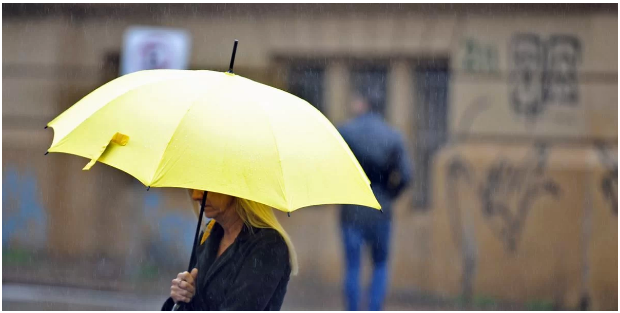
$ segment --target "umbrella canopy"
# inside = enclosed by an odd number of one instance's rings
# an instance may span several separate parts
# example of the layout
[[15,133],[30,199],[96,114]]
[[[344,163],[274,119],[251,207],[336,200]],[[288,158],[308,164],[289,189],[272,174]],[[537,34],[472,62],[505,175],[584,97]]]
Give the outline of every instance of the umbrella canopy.
[[85,170],[99,161],[131,174],[147,187],[174,187],[213,191],[252,200],[288,212],[307,206],[326,204],[356,204],[380,209],[380,205],[374,197],[367,177],[346,143],[327,118],[307,102],[291,94],[231,73],[210,71],[168,70],[149,70],[126,75],[109,82],[88,95],[48,124],[54,131],[53,143],[48,151],[74,154],[90,159]]

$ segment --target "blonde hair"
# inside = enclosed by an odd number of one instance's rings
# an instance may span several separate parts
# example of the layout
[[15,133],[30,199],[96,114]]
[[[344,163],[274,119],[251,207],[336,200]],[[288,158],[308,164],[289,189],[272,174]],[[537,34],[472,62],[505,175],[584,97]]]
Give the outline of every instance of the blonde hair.
[[[289,251],[289,260],[292,274],[297,276],[298,268],[297,257],[293,243],[288,235],[277,219],[271,207],[257,202],[241,198],[235,197],[235,210],[246,225],[257,228],[271,228],[277,231],[282,236],[286,243]],[[192,208],[197,217],[199,216],[200,206],[196,201],[191,201]],[[192,198],[193,189],[188,189],[190,201]],[[207,224],[207,221],[203,221],[201,228]]]
[[289,259],[292,275],[297,275],[298,269],[297,256],[292,241],[278,220],[274,213],[272,208],[266,205],[253,201],[241,198],[236,198],[236,203],[235,207],[236,211],[243,221],[249,226],[257,228],[271,228],[277,231],[282,236],[285,241],[289,251]]

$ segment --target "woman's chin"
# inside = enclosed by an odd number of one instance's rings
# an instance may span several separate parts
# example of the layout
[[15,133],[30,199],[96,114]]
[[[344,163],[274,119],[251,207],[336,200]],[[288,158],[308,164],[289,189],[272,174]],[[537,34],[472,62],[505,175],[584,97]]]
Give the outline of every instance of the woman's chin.
[[210,219],[212,219],[216,217],[220,213],[216,211],[205,211],[204,214],[204,216]]

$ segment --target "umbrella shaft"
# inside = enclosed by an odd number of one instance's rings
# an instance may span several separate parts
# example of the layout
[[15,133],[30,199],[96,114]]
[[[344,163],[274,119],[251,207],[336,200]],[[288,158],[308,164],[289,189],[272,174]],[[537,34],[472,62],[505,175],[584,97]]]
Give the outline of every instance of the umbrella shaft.
[[[194,259],[197,259],[196,252],[196,248],[198,243],[198,239],[204,211],[207,196],[208,192],[204,191],[202,200],[201,205],[198,222],[196,229],[193,246],[187,271],[191,273],[193,264],[192,265]],[[180,308],[180,304],[176,303],[173,308],[172,311],[176,311]]]
[[198,223],[196,228],[193,246],[192,245],[192,250],[190,259],[188,267],[188,272],[191,272],[192,268],[192,262],[196,256],[195,254],[198,243],[198,239],[203,216],[204,210],[206,204],[206,200],[208,192],[206,190],[203,194],[203,196],[201,204],[201,208],[198,219]]

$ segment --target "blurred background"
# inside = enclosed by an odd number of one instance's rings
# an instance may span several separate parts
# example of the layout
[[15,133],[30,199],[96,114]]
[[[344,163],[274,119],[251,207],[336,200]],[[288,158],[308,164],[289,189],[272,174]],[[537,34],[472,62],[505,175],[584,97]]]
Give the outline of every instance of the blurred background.
[[[125,73],[148,68],[227,69],[234,38],[240,41],[235,63],[235,73],[280,88],[308,100],[337,126],[352,117],[346,107],[354,89],[374,88],[385,120],[405,134],[416,181],[395,204],[387,310],[445,309],[565,309],[618,310],[618,25],[617,4],[92,4],[2,4],[2,262],[2,309],[66,310],[89,309],[158,310],[169,294],[170,280],[186,268],[196,219],[186,190],[147,189],[131,176],[102,164],[81,172],[88,159],[62,154],[42,155],[52,142],[53,130],[43,130],[46,123],[101,85]],[[299,255],[300,275],[291,279],[283,310],[342,310],[343,255],[336,206],[320,206],[277,215],[294,241]],[[364,259],[364,282],[368,282],[370,260]]]

